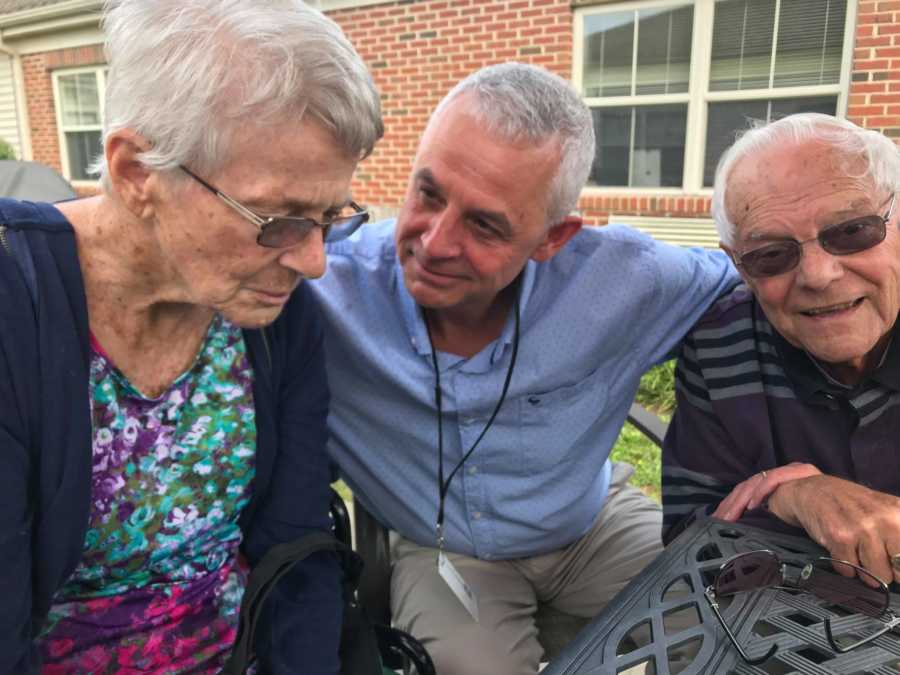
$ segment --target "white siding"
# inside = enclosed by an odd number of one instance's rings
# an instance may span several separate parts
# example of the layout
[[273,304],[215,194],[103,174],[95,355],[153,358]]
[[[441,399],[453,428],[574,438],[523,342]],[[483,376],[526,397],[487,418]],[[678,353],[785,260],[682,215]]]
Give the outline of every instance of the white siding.
[[13,147],[17,158],[22,159],[22,148],[19,130],[12,60],[10,56],[0,53],[0,137]]
[[612,214],[609,217],[609,223],[617,223],[629,225],[658,239],[670,243],[685,246],[700,246],[710,248],[718,248],[719,238],[714,223],[711,219],[644,216],[619,216]]

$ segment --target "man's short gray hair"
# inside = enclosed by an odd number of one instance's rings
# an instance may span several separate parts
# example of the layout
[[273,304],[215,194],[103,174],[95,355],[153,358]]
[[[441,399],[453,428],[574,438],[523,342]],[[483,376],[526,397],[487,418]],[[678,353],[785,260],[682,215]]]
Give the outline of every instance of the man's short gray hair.
[[[308,113],[332,133],[349,156],[365,158],[383,133],[379,98],[370,74],[349,41],[333,21],[300,0],[106,0],[103,17],[109,73],[107,80],[104,137],[128,127],[148,140],[153,148],[141,154],[141,162],[156,170],[169,170],[186,163],[206,174],[226,164],[232,133],[240,127],[299,119]],[[108,188],[107,168],[102,157],[98,163],[104,184]]]
[[576,208],[579,196],[588,177],[595,153],[595,140],[591,113],[580,96],[569,83],[557,75],[537,66],[514,62],[489,66],[472,73],[456,85],[439,104],[432,115],[435,120],[449,104],[463,94],[471,94],[475,103],[475,113],[490,131],[505,139],[525,140],[538,144],[557,137],[560,144],[560,164],[550,188],[547,210],[548,225],[557,224]]
[[888,138],[876,131],[864,129],[847,120],[818,113],[797,113],[772,122],[755,121],[720,158],[715,175],[712,211],[720,239],[725,245],[732,246],[735,238],[735,226],[726,210],[726,197],[731,172],[737,162],[750,155],[782,144],[793,145],[810,141],[823,143],[831,146],[848,159],[862,159],[863,171],[857,176],[869,179],[875,189],[894,192],[900,189],[900,149]]

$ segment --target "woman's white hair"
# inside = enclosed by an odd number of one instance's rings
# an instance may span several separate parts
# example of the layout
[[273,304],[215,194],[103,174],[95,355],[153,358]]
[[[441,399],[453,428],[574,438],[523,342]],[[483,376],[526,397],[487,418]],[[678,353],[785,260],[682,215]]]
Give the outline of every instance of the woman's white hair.
[[[156,170],[171,170],[184,163],[203,173],[213,172],[227,162],[231,134],[240,127],[301,118],[307,113],[330,130],[349,156],[366,157],[383,133],[379,98],[370,74],[349,41],[331,19],[299,0],[106,0],[102,22],[109,66],[103,137],[128,127],[150,141],[152,148],[140,156],[143,164]],[[104,157],[97,162],[105,189],[109,187]]]
[[552,139],[558,139],[560,144],[560,164],[551,185],[547,209],[548,226],[558,223],[576,208],[579,196],[588,177],[595,153],[595,138],[591,113],[580,96],[566,80],[542,68],[527,64],[510,62],[486,67],[471,74],[456,85],[437,106],[431,118],[436,119],[449,104],[463,94],[471,94],[475,103],[475,113],[491,132],[505,139],[526,140],[537,145]]
[[749,155],[780,145],[794,145],[810,141],[823,143],[833,147],[849,161],[844,164],[847,168],[858,160],[862,160],[863,171],[856,177],[864,177],[872,182],[874,189],[894,192],[900,189],[900,149],[888,138],[876,131],[864,129],[847,120],[818,113],[797,113],[769,123],[762,121],[753,121],[750,128],[741,133],[735,143],[727,149],[720,159],[716,170],[712,203],[712,212],[720,239],[725,245],[732,246],[734,242],[735,226],[726,210],[726,198],[731,171],[738,162]]

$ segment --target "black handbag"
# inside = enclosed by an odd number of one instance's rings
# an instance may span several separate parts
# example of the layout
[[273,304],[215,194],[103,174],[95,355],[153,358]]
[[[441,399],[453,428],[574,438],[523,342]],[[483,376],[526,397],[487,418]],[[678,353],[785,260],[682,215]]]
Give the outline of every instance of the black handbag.
[[257,625],[266,598],[279,581],[297,563],[318,551],[334,551],[339,557],[343,574],[343,620],[340,647],[341,675],[383,675],[377,635],[374,627],[357,601],[355,593],[362,569],[362,560],[358,555],[329,534],[316,532],[295,541],[275,546],[263,558],[250,574],[241,604],[238,631],[231,655],[222,671],[223,675],[243,675],[255,661],[253,647]]

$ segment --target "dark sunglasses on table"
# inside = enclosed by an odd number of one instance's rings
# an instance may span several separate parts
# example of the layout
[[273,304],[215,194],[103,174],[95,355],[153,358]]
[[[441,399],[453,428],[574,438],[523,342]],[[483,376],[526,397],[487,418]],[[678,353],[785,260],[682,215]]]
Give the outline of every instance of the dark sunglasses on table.
[[817,239],[823,249],[831,255],[839,256],[852,254],[872,248],[883,241],[886,235],[886,226],[892,216],[896,195],[891,195],[889,208],[884,216],[874,215],[864,216],[826,227],[814,238],[802,241],[791,239],[773,242],[739,255],[735,254],[735,264],[752,277],[765,277],[778,275],[794,269],[800,261],[804,244]]
[[351,212],[337,215],[326,222],[320,222],[312,218],[284,216],[275,216],[258,214],[216,188],[184,166],[179,168],[251,223],[258,228],[257,243],[261,246],[271,248],[286,248],[301,243],[314,229],[321,229],[324,242],[336,242],[348,237],[369,219],[369,213],[351,200],[345,209]]
[[[744,661],[752,665],[758,665],[770,658],[779,648],[774,643],[763,657],[750,658],[741,646],[720,612],[719,599],[740,593],[771,588],[806,592],[846,610],[875,620],[875,625],[866,629],[866,635],[856,635],[852,641],[840,643],[834,636],[830,618],[825,618],[824,625],[827,638],[835,652],[844,653],[866,644],[900,625],[900,619],[890,608],[890,592],[886,583],[865,569],[846,562],[824,557],[809,561],[782,561],[774,551],[760,550],[737,555],[723,563],[713,584],[707,587],[704,594],[720,624]],[[800,570],[796,575],[788,575],[789,566]]]

